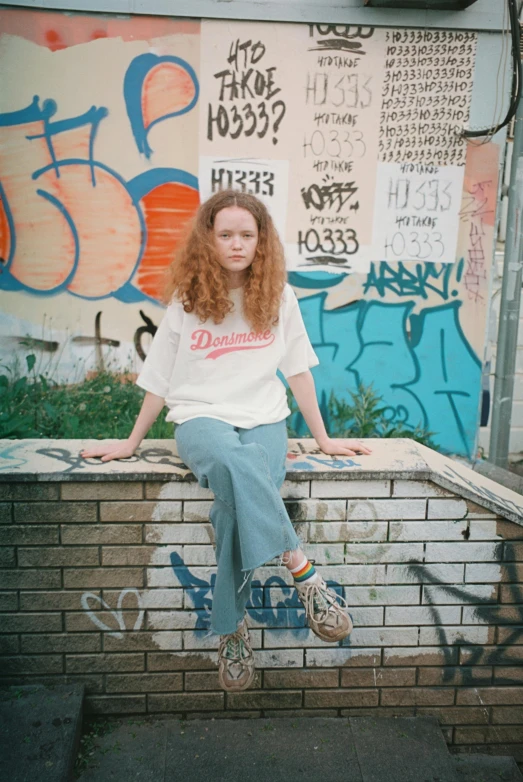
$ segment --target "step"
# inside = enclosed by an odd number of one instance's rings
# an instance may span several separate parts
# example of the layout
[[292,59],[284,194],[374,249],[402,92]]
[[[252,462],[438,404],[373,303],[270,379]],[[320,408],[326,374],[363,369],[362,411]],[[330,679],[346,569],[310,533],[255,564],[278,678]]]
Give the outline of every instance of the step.
[[454,761],[449,752],[438,722],[435,716],[391,717],[362,716],[349,718],[350,725],[363,782],[424,782],[460,782]]
[[184,721],[172,719],[145,720],[138,718],[123,718],[115,729],[89,743],[92,748],[78,782],[136,782],[203,782],[294,782],[298,779],[326,782],[363,782],[356,755],[350,727],[346,719],[318,718],[205,719]]
[[81,733],[84,686],[76,684],[48,686],[40,685],[20,685],[0,688],[0,779],[12,782],[70,782]]
[[520,771],[514,758],[509,756],[497,756],[478,753],[470,754],[452,755],[460,782],[523,782],[523,776]]

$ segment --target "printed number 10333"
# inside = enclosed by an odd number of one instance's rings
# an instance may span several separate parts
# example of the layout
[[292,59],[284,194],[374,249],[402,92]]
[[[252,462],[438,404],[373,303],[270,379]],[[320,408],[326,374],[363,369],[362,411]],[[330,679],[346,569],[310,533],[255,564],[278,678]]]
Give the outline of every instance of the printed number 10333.
[[300,255],[320,252],[324,254],[337,256],[352,255],[358,251],[359,245],[355,229],[336,229],[324,228],[320,230],[312,229],[305,231],[298,231],[298,240],[297,238],[298,252]]
[[[386,236],[383,245],[383,251],[384,259],[403,260],[417,260],[422,261],[428,259],[432,261],[441,259],[447,252],[443,238],[442,233],[438,231],[404,231],[398,230],[392,234]],[[299,255],[320,253],[328,255],[338,256],[353,255],[359,251],[359,244],[355,229],[336,229],[324,228],[319,230],[311,229],[304,231],[298,231],[298,251]]]
[[441,259],[446,254],[446,249],[441,232],[435,231],[407,231],[397,230],[397,231],[385,237],[383,247],[385,259],[411,260],[425,260],[430,258],[432,261]]

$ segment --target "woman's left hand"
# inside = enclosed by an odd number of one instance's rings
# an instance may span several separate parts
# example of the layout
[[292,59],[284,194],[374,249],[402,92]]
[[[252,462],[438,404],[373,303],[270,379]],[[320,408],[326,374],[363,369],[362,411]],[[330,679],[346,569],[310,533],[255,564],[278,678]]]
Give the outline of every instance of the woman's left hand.
[[334,455],[342,455],[353,456],[359,454],[371,454],[372,450],[360,441],[355,439],[333,438],[328,438],[328,439],[317,444],[325,454]]

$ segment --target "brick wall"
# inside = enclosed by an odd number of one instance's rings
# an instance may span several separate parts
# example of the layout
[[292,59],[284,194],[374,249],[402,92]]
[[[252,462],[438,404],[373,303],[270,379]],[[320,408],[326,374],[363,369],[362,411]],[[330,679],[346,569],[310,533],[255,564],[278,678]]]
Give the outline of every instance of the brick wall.
[[131,481],[121,480],[21,482],[0,483],[0,623],[1,679],[2,683],[77,681],[86,684],[86,710],[92,714],[275,715],[434,714],[440,719],[447,741],[459,748],[474,745],[523,760],[523,527],[424,480],[302,480],[285,483],[283,494],[307,553],[316,560],[324,577],[347,599],[354,622],[353,634],[340,645],[325,645],[304,626],[304,615],[285,570],[274,561],[256,571],[249,612],[258,670],[254,686],[247,692],[226,694],[219,690],[215,668],[217,640],[206,633],[215,561],[208,515],[212,494],[191,481]]

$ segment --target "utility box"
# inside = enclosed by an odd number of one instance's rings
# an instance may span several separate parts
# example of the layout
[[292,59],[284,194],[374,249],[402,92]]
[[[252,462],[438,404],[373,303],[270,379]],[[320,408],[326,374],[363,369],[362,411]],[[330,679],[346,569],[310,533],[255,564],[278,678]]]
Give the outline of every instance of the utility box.
[[445,10],[456,11],[464,9],[476,2],[476,0],[365,0],[365,5],[370,7],[393,8],[419,9],[426,10]]

